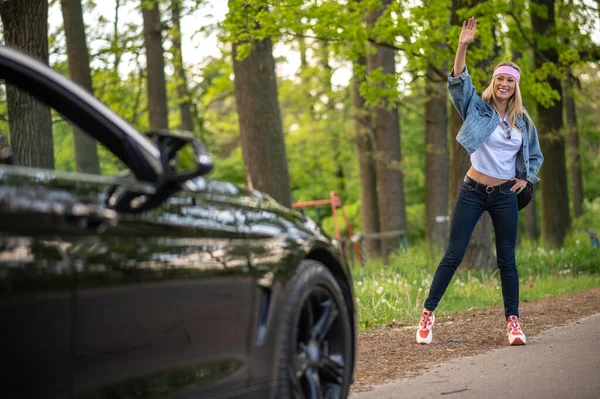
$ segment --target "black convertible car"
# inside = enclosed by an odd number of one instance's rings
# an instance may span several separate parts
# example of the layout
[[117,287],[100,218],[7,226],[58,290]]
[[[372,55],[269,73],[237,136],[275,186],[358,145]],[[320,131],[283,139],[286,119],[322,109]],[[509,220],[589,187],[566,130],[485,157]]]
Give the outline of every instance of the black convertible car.
[[[0,90],[2,100],[6,105],[8,88],[32,96],[93,138],[127,168],[126,173],[104,176],[0,164],[0,321],[1,397],[8,398],[346,398],[354,369],[356,330],[351,276],[335,245],[312,220],[281,206],[263,193],[203,177],[212,167],[212,159],[199,140],[181,133],[159,132],[144,136],[79,86],[30,57],[0,45],[0,76],[7,90]],[[8,106],[8,119],[18,117],[19,107]]]

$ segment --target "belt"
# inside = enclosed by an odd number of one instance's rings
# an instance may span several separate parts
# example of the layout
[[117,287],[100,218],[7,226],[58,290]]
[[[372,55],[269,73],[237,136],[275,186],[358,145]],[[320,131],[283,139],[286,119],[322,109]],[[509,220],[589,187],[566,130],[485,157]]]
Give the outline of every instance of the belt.
[[478,182],[474,180],[468,176],[465,176],[464,183],[474,188],[483,193],[487,194],[491,194],[499,192],[503,189],[511,187],[514,185],[514,181],[508,181],[496,186],[489,186]]

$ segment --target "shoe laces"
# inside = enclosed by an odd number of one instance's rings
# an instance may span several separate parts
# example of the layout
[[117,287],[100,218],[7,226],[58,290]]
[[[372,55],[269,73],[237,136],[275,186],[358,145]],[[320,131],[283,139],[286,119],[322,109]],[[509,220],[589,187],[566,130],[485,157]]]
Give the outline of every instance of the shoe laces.
[[433,312],[426,312],[424,311],[421,316],[421,319],[419,323],[419,328],[422,330],[429,330],[432,328],[433,324]]
[[514,316],[510,316],[508,320],[508,324],[507,327],[509,333],[515,333],[522,334],[522,330],[521,327],[522,323],[520,319],[518,317]]

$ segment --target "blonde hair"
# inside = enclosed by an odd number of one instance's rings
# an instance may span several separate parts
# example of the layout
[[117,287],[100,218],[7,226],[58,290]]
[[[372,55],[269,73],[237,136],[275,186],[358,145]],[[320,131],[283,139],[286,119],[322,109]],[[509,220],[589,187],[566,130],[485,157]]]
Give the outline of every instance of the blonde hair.
[[[520,83],[516,82],[515,89],[513,96],[509,99],[507,109],[507,119],[510,126],[516,128],[515,123],[520,114],[526,122],[528,130],[531,130],[532,122],[523,105],[519,84]],[[487,102],[493,107],[496,108],[497,101],[495,95],[494,89],[493,88],[496,77],[494,77],[486,89],[482,92],[482,99]],[[493,69],[495,69],[501,66],[509,66],[515,69],[521,73],[520,69],[517,64],[510,62],[502,62]]]

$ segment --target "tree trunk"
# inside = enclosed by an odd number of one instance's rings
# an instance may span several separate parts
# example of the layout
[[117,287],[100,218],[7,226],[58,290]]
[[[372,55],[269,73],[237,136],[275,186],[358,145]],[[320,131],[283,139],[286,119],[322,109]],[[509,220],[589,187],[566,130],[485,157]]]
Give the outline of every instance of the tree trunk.
[[[67,47],[69,70],[70,78],[89,92],[93,93],[92,83],[89,62],[89,56],[86,38],[81,0],[61,0],[62,10]],[[75,156],[76,170],[83,173],[100,174],[100,168],[96,142],[93,138],[89,136],[75,126],[73,129],[74,136]]]
[[[10,133],[13,150],[13,162],[26,166],[54,169],[54,162],[51,109],[20,90],[7,84],[7,103]],[[48,2],[35,0],[5,0],[0,5],[0,12],[4,29],[4,37],[6,45],[27,53],[48,65]]]
[[[307,55],[307,49],[306,40],[304,37],[300,37],[297,39],[298,41],[300,60],[300,67],[301,71],[305,71],[308,66]],[[300,32],[300,35],[303,35],[303,32]]]
[[142,0],[143,27],[146,53],[147,63],[147,82],[149,125],[151,131],[157,131],[163,129],[168,129],[168,113],[166,89],[165,69],[162,41],[162,34],[160,14],[157,0]]
[[540,191],[537,186],[534,192],[534,195],[530,203],[521,214],[525,216],[525,235],[531,240],[536,242],[539,238],[539,231],[537,217],[537,202],[536,198],[538,194],[535,193]]
[[[336,127],[334,123],[330,122],[325,125],[326,133],[330,139],[330,143],[335,170],[336,184],[335,189],[341,196],[345,191],[346,187],[345,176],[342,160],[340,144],[340,139],[343,140],[342,133],[338,127]],[[323,68],[323,74],[321,84],[323,92],[328,100],[325,108],[328,121],[333,121],[336,113],[335,102],[331,82],[333,73],[332,68],[329,63],[329,47],[327,43],[322,43],[320,48],[321,52],[321,64]]]
[[[561,246],[570,227],[571,221],[569,210],[564,138],[561,133],[563,122],[562,90],[560,80],[554,76],[550,75],[543,80],[562,98],[547,108],[538,103],[537,108],[537,119],[536,123],[542,152],[546,161],[540,171],[540,177],[543,183],[541,187],[542,213],[542,239],[552,245]],[[547,17],[541,17],[534,12],[531,13],[532,26],[537,35],[542,38],[545,44],[537,44],[537,48],[534,52],[534,67],[539,69],[547,62],[558,65],[558,53],[555,47],[547,45],[548,40],[556,41],[556,32],[554,0],[533,0],[532,3],[547,9]]]
[[366,61],[365,57],[361,57],[354,62],[353,91],[354,119],[356,143],[359,163],[359,181],[361,201],[361,213],[363,229],[363,233],[365,237],[364,244],[364,249],[368,259],[381,258],[381,249],[380,240],[368,237],[380,231],[378,203],[376,169],[372,141],[373,135],[370,115],[365,106],[365,100],[361,95],[359,90],[364,78],[357,73],[357,66],[364,70],[366,66]]
[[579,144],[579,135],[577,123],[576,106],[573,92],[574,88],[573,82],[574,78],[569,67],[565,84],[565,102],[568,131],[568,139],[571,182],[573,201],[573,216],[577,218],[583,215],[583,186]]
[[443,248],[447,245],[448,227],[448,176],[449,156],[447,132],[448,128],[447,115],[447,81],[436,74],[432,66],[428,64],[427,77],[425,83],[426,91],[425,114],[425,237],[434,246]]
[[252,42],[252,49],[249,55],[243,60],[237,60],[237,51],[238,43],[233,45],[234,84],[235,88],[237,109],[242,140],[242,149],[246,172],[246,180],[249,187],[264,191],[284,206],[291,207],[291,194],[285,144],[283,134],[282,121],[279,108],[274,58],[272,52],[272,45],[271,38],[260,41]]
[[120,27],[120,14],[121,0],[115,0],[114,19],[113,28],[113,32],[111,40],[111,51],[113,52],[114,56],[113,74],[112,79],[117,80],[119,75],[118,76],[118,71],[123,53],[123,49],[120,43],[120,35],[119,31]]
[[177,81],[177,91],[179,99],[178,101],[180,113],[181,124],[180,129],[195,132],[191,108],[190,96],[188,90],[186,74],[183,61],[181,38],[181,16],[182,0],[171,0],[172,18],[172,26],[173,54],[175,74]]
[[[385,100],[373,108],[373,124],[375,141],[376,165],[378,184],[378,194],[380,217],[380,225],[382,233],[389,232],[390,236],[382,239],[382,256],[385,263],[391,254],[399,249],[401,244],[401,236],[393,234],[402,232],[406,233],[406,225],[405,204],[403,188],[403,174],[401,168],[401,143],[398,107],[394,105],[390,107],[389,101]],[[372,45],[376,52],[369,55],[367,61],[369,73],[379,69],[386,75],[395,75],[395,54],[393,49],[388,46]],[[374,24],[381,15],[386,7],[391,4],[391,0],[384,0],[382,9],[372,12],[369,23]]]

